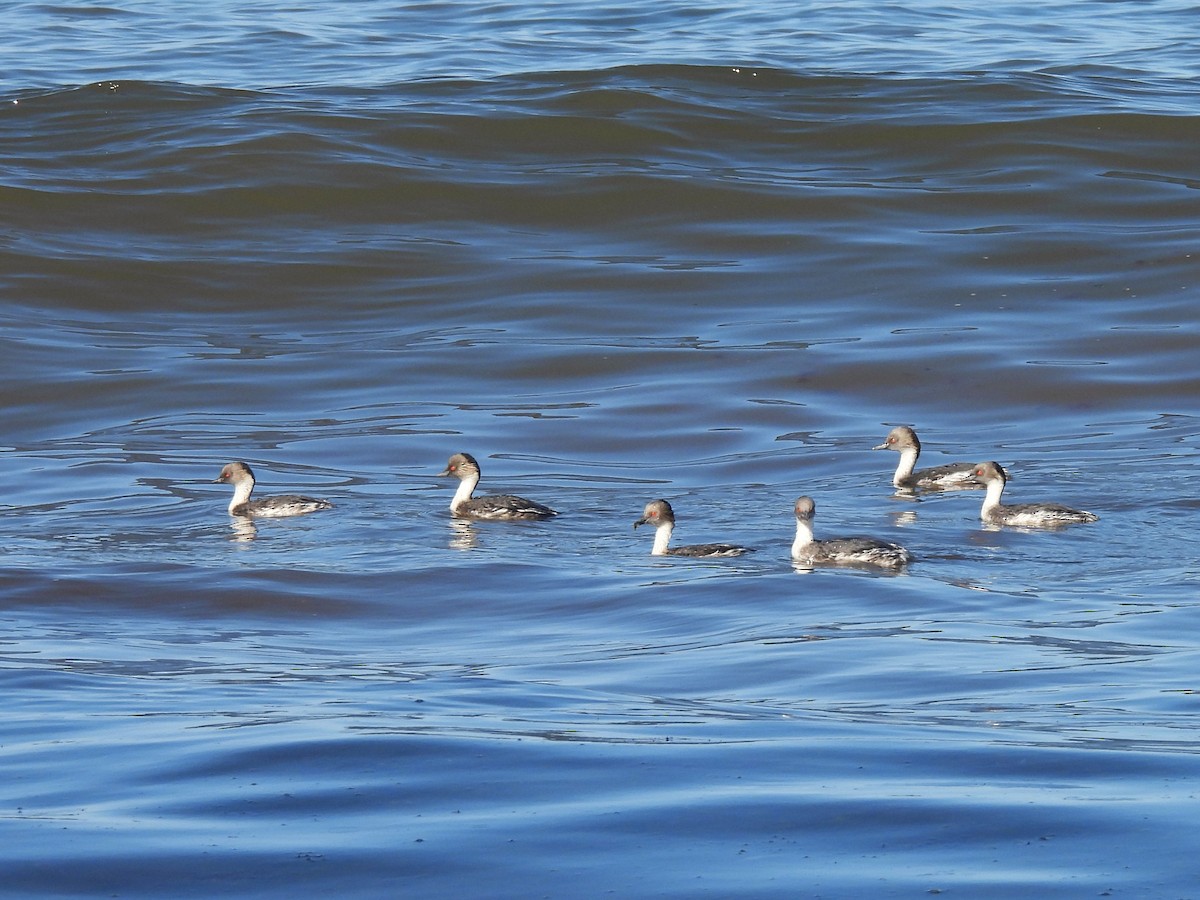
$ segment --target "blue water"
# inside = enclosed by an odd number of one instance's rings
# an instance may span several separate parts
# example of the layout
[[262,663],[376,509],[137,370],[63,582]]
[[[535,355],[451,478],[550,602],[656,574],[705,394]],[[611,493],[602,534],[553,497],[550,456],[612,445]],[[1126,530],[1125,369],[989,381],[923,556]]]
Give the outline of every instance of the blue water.
[[[1195,483],[1200,440],[1194,3],[1087,3],[730,5],[396,4],[15,6],[0,84],[0,494],[1,894],[24,897],[287,897],[324,891],[352,897],[1191,897],[1200,881],[1191,831],[1197,768]],[[904,497],[890,488],[896,454],[870,451],[899,422],[921,433],[924,464],[995,459],[1013,474],[1005,500],[1062,502],[1098,513],[1100,522],[1049,533],[983,527],[978,490]],[[793,501],[816,497],[818,537],[865,533],[905,544],[917,558],[904,574],[792,567]],[[519,493],[562,511],[553,521],[467,524],[450,518],[446,458],[461,450],[480,458],[484,491]],[[332,511],[250,523],[228,515],[229,488],[212,481],[232,458],[254,466],[259,494],[304,493],[332,500]],[[676,543],[738,541],[756,553],[714,562],[650,557],[651,535],[631,525],[657,496],[677,510]]]

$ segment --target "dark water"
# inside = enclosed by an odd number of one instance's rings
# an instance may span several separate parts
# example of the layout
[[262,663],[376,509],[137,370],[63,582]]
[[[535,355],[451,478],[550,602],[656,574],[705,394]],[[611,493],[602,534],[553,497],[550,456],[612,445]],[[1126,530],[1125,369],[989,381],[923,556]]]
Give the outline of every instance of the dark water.
[[[959,4],[627,4],[20,4],[9,11],[0,126],[1,490],[0,894],[27,897],[404,897],[1195,897],[1200,879],[1196,848],[1198,601],[1200,130],[1195,3],[1090,2]],[[1013,472],[1012,499],[1061,501],[1098,512],[1101,522],[1055,534],[983,529],[974,492],[901,499],[889,487],[896,454],[869,452],[897,422],[919,429],[926,462],[996,459]],[[905,543],[919,559],[901,576],[791,568],[792,503],[801,492],[817,498],[819,535],[866,532]],[[450,485],[434,476],[459,449],[480,457],[485,487],[522,493],[564,511],[556,521],[463,526],[449,520]],[[227,516],[228,488],[210,482],[234,458],[255,466],[263,493],[300,491],[333,499],[334,511],[248,527]],[[757,554],[713,563],[650,559],[650,536],[630,528],[648,499],[673,501],[680,540],[748,542]]]

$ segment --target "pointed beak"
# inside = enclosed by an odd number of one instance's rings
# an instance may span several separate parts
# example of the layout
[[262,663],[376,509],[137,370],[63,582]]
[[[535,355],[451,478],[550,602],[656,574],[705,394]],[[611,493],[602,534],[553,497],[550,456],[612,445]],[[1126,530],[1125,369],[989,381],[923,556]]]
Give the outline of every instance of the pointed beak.
[[649,521],[646,517],[642,517],[633,523],[633,528],[635,529],[641,525],[645,524]]
[[888,449],[887,442],[873,447],[870,449],[875,450]]
[[453,474],[450,468],[446,468],[446,469],[438,473],[435,477],[445,477],[449,476]]

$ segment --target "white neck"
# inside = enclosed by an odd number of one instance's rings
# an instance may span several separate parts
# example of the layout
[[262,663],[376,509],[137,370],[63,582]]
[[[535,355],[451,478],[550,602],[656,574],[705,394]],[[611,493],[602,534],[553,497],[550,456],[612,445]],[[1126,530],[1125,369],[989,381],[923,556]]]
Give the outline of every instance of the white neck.
[[656,532],[651,555],[665,555],[673,530],[673,523],[664,521],[656,527]]
[[981,507],[981,518],[987,518],[989,514],[999,506],[1003,490],[1005,485],[1004,480],[998,478],[987,483],[986,488],[986,494]]
[[456,512],[460,506],[470,500],[480,478],[479,474],[470,474],[460,480],[458,487],[451,501],[450,508],[452,512]]
[[893,485],[897,487],[902,486],[903,481],[910,477],[914,470],[918,457],[918,449],[910,447],[900,451],[900,460],[893,478]]
[[814,537],[811,522],[797,518],[796,523],[796,535],[792,546],[791,553],[793,557],[798,557],[802,555],[804,549],[813,543]]
[[253,479],[248,478],[236,484],[233,497],[228,510],[231,515],[235,513],[235,509],[248,501],[251,495],[255,483]]

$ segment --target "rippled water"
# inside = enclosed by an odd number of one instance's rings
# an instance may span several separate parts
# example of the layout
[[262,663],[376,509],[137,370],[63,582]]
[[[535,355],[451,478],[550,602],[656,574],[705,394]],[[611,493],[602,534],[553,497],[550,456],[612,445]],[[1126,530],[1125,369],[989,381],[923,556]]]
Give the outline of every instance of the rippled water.
[[[1196,480],[1200,436],[1194,3],[809,4],[789,14],[770,4],[414,4],[188,5],[21,5],[9,13],[11,63],[0,75],[0,350],[2,362],[0,637],[3,892],[17,896],[376,896],[1191,897],[1199,875],[1191,833],[1198,766]],[[1005,498],[1059,501],[1098,512],[1100,522],[1051,534],[981,527],[978,491],[903,497],[889,487],[896,454],[870,451],[895,423],[913,424],[924,441],[923,463],[997,459],[1014,475]],[[818,537],[864,532],[904,543],[918,558],[905,574],[792,569],[793,500],[816,497]],[[441,468],[460,449],[481,459],[485,488],[527,495],[564,512],[552,522],[457,524]],[[332,499],[332,512],[250,525],[228,517],[229,488],[211,482],[231,458],[254,465],[262,493],[303,492]],[[678,542],[737,540],[758,550],[734,561],[655,560],[636,517],[657,496],[676,506]]]

